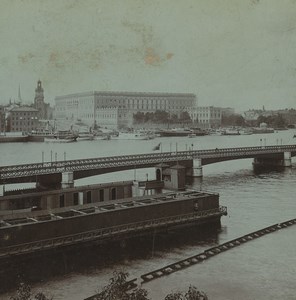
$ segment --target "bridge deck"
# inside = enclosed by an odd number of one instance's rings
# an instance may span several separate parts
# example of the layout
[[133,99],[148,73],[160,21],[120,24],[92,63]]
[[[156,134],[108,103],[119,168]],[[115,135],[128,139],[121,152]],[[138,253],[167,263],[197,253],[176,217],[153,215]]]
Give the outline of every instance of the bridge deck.
[[187,151],[156,153],[140,154],[117,156],[93,158],[72,160],[51,162],[37,163],[17,165],[5,166],[0,167],[0,184],[14,182],[22,178],[31,179],[28,181],[35,181],[37,176],[60,174],[67,171],[74,172],[74,179],[87,177],[95,174],[90,174],[91,171],[96,171],[96,174],[106,173],[120,170],[124,170],[138,168],[152,167],[160,163],[172,163],[192,160],[197,158],[201,159],[203,165],[220,161],[226,160],[257,157],[269,155],[281,155],[285,152],[291,152],[292,157],[296,155],[296,145],[282,145],[280,146],[243,147],[235,148],[228,148]]

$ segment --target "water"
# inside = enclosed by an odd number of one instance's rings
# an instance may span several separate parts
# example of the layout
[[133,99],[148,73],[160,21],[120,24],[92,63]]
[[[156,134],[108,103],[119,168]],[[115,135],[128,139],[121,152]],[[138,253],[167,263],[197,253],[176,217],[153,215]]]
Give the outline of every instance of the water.
[[[257,174],[253,172],[251,158],[208,165],[203,168],[203,181],[195,180],[193,184],[194,188],[220,192],[220,204],[228,207],[228,216],[222,218],[222,230],[218,233],[199,236],[193,232],[186,232],[183,237],[174,236],[163,241],[162,237],[157,237],[152,257],[152,243],[148,242],[128,247],[120,252],[120,248],[101,255],[106,258],[98,262],[86,252],[82,251],[81,260],[88,261],[87,268],[77,268],[64,274],[51,276],[45,280],[33,285],[35,290],[41,290],[57,299],[82,299],[93,294],[98,288],[106,285],[114,269],[122,269],[130,273],[130,278],[134,278],[160,267],[198,253],[213,245],[221,243],[261,228],[296,217],[295,185],[296,175],[295,160],[293,160],[293,167],[281,172],[275,171]],[[296,239],[296,225],[268,235],[216,256],[202,263],[143,285],[149,292],[151,299],[164,299],[165,295],[173,291],[185,291],[191,284],[206,292],[210,299],[244,299],[296,299],[294,280],[296,269],[295,245]],[[26,143],[22,144],[0,144],[1,154],[0,165],[4,165],[42,161],[42,152],[45,161],[49,161],[57,152],[58,160],[63,159],[66,152],[66,159],[74,159],[103,156],[151,152],[154,146],[161,142],[163,151],[175,150],[177,142],[177,150],[184,150],[193,144],[193,149],[200,149],[242,146],[257,146],[264,143],[267,145],[288,144],[295,142],[292,131],[284,131],[272,134],[243,136],[210,136],[191,138],[160,138],[149,141],[89,141],[67,144]],[[85,184],[115,180],[132,179],[135,175],[139,179],[154,178],[154,169],[121,172],[79,180],[76,184]],[[9,294],[2,294],[1,299],[7,299]]]

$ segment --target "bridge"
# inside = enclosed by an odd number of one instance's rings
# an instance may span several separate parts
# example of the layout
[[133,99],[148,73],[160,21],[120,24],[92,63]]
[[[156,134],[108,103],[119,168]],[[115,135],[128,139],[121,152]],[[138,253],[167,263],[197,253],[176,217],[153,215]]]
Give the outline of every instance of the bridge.
[[0,167],[0,184],[4,184],[26,182],[37,182],[44,183],[48,186],[63,182],[62,174],[71,174],[71,180],[112,172],[134,169],[154,167],[160,164],[166,164],[170,166],[177,164],[183,165],[188,170],[187,175],[196,176],[202,176],[202,166],[214,163],[231,160],[254,158],[254,165],[273,165],[287,167],[291,167],[291,157],[296,156],[296,145],[283,145],[279,146],[266,146],[210,149],[206,150],[195,150],[174,152],[154,153],[128,155],[105,157],[70,160],[16,165],[4,166]]

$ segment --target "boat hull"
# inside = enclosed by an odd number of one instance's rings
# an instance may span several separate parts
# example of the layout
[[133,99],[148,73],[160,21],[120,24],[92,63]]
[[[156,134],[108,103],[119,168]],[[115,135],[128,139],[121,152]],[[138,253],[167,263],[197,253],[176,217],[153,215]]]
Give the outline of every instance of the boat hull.
[[66,143],[75,142],[76,140],[76,138],[56,138],[52,137],[54,138],[44,138],[44,142],[57,143]]

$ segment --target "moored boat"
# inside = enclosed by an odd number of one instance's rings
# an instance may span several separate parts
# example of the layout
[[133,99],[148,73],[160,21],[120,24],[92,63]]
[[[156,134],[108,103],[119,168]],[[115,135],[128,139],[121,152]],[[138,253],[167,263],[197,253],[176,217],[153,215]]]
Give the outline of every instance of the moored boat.
[[236,136],[241,134],[240,133],[239,130],[235,129],[226,129],[222,131],[222,135]]
[[89,132],[78,132],[78,134],[77,141],[88,140],[94,140],[95,135],[93,134],[95,133]]
[[57,132],[52,136],[44,138],[44,141],[47,142],[55,142],[64,143],[73,142],[77,140],[78,135],[70,131],[66,130],[61,130]]
[[50,131],[34,131],[33,129],[33,131],[29,133],[28,140],[30,142],[44,142],[45,138],[53,138],[54,136],[54,132]]
[[140,133],[121,133],[121,132],[117,135],[115,135],[111,136],[111,139],[118,140],[147,140],[151,139],[148,134],[139,132]]

